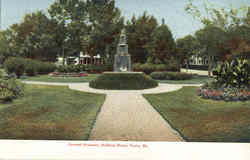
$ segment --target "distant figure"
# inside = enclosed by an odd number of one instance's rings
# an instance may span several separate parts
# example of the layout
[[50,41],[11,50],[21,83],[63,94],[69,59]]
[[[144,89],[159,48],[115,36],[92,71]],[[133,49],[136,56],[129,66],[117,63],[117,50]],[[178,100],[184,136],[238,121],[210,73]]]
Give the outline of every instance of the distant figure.
[[186,72],[188,72],[189,68],[189,61],[187,60],[185,60]]

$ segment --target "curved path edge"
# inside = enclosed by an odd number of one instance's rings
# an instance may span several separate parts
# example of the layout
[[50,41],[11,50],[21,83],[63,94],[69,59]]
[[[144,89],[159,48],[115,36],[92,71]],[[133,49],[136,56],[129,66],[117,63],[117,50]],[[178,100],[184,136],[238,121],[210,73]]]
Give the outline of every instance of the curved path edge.
[[67,86],[71,89],[81,91],[92,93],[109,94],[123,93],[144,94],[153,94],[164,93],[178,90],[185,86],[196,86],[198,87],[202,85],[203,84],[174,84],[160,83],[158,87],[150,89],[138,90],[106,90],[90,88],[89,85],[89,83],[64,83],[48,82],[30,81],[21,81],[24,83],[28,84],[47,85],[66,86]]

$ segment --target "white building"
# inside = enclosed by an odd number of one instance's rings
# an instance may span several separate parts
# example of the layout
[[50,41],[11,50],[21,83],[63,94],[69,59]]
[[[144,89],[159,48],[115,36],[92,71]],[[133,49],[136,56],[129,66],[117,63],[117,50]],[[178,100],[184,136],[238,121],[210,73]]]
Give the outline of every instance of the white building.
[[[96,54],[98,55],[92,57],[89,55],[85,54],[82,52],[81,51],[79,56],[70,56],[65,59],[65,64],[68,65],[72,64],[76,65],[80,64],[85,65],[90,65],[88,64],[95,65],[100,65],[104,64],[104,58],[101,57],[100,54]],[[57,64],[58,65],[63,65],[63,57],[58,57]]]

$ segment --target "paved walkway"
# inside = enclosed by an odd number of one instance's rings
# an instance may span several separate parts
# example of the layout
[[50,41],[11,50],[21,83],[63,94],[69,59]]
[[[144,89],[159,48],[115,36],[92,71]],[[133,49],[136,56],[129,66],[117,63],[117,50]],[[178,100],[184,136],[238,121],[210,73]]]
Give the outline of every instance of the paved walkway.
[[[77,83],[72,84],[68,83],[54,83],[32,82],[27,82],[25,83],[33,84],[56,85],[68,85],[72,89],[86,92],[97,93],[102,93],[107,95],[106,99],[98,116],[95,124],[90,136],[89,140],[122,141],[184,141],[180,135],[172,128],[149,103],[142,95],[143,94],[154,93],[152,94],[159,93],[168,92],[180,89],[184,86],[191,86],[189,85],[182,85],[164,84],[160,84],[157,88],[142,90],[127,90],[123,91],[115,90],[110,91],[106,90],[101,90],[93,89],[88,87],[88,83]],[[200,86],[198,85],[191,85],[194,86]]]
[[195,74],[207,76],[208,75],[208,71],[199,70],[195,70],[189,69],[188,70],[184,68],[182,68],[181,71],[182,72],[190,73]]

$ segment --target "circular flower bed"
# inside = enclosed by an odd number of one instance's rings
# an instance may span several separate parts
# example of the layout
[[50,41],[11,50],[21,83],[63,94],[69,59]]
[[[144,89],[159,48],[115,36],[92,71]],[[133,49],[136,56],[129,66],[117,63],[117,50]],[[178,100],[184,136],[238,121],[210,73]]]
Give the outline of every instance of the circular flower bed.
[[202,98],[209,99],[217,100],[232,101],[243,101],[250,100],[250,88],[246,87],[237,88],[235,87],[227,87],[215,88],[211,87],[207,84],[198,89],[198,96],[201,96]]
[[55,77],[85,77],[89,75],[85,72],[75,73],[66,73],[58,72],[54,72],[50,74],[50,76]]

